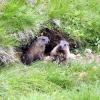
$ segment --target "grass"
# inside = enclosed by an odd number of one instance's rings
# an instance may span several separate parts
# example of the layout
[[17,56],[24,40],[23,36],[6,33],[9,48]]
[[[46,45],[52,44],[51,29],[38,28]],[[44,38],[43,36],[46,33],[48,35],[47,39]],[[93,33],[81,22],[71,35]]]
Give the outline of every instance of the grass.
[[[61,27],[65,32],[69,33],[70,37],[76,40],[77,41],[86,42],[87,46],[92,46],[92,48],[97,48],[98,45],[100,45],[99,40],[100,40],[100,36],[99,34],[100,30],[99,26],[100,28],[100,9],[99,4],[100,6],[99,0],[83,0],[85,1],[79,0],[73,0],[75,1],[69,0],[46,0],[48,1],[41,0],[37,0],[34,5],[30,5],[32,4],[26,2],[26,0],[21,0],[23,1],[17,0],[7,0],[5,1],[10,1],[1,5],[3,6],[0,7],[0,29],[0,37],[2,41],[0,41],[0,44],[11,45],[15,44],[17,42],[11,40],[12,36],[10,39],[9,33],[16,33],[21,30],[28,29],[26,28],[31,28],[38,31],[39,30],[38,28],[43,24],[47,23],[47,19],[48,20],[53,18],[60,19],[61,23],[60,29]],[[5,42],[5,38],[6,40],[8,42]],[[6,38],[5,36],[4,34],[6,34]],[[9,37],[7,37],[8,35]]]
[[[78,63],[74,63],[71,65],[63,65],[59,66],[55,63],[47,62],[38,62],[34,63],[30,66],[26,66],[20,63],[12,64],[9,65],[5,67],[1,68],[0,73],[0,98],[2,99],[9,100],[18,100],[16,99],[23,100],[33,100],[31,99],[38,100],[61,100],[84,100],[99,100],[100,98],[100,83],[99,85],[100,79],[100,72],[99,65],[94,64],[96,63],[87,64],[82,66],[82,65]],[[81,73],[85,73],[85,75],[83,74]]]
[[[16,43],[16,39],[17,40],[19,39],[13,36],[14,32],[15,33],[17,34],[20,30],[21,31],[25,29],[34,27],[35,29],[36,30],[40,25],[41,24],[48,18],[45,17],[45,13],[43,13],[45,12],[41,13],[44,8],[41,6],[43,6],[42,4],[38,4],[38,3],[34,6],[29,5],[31,4],[27,4],[25,0],[19,1],[21,0],[14,0],[16,1],[11,0],[7,0],[5,4],[1,6],[3,7],[0,8],[0,22],[1,20],[0,27],[0,44],[9,45],[13,45],[19,42],[17,41]],[[11,39],[14,38],[14,40]]]
[[[28,67],[20,63],[16,63],[7,65],[3,67],[4,66],[0,66],[0,100],[100,100],[100,69],[100,65],[95,63],[95,62],[89,64],[87,63],[82,64],[77,62],[71,63],[67,65],[62,65],[58,66],[56,63],[46,62],[37,62],[32,64],[32,65]],[[38,33],[40,26],[43,25],[49,26],[50,25],[46,24],[48,20],[53,18],[60,19],[61,23],[60,27],[63,31],[67,33],[68,32],[70,37],[77,41],[84,42],[86,42],[89,47],[93,48],[99,52],[100,48],[100,4],[99,0],[37,0],[34,5],[30,5],[32,4],[26,2],[26,0],[5,0],[6,2],[0,4],[0,45],[4,45],[6,46],[11,45],[15,45],[14,46],[19,44],[19,40],[18,42],[19,37],[14,37],[13,33],[17,33],[22,30],[30,28],[35,30],[36,33]]]

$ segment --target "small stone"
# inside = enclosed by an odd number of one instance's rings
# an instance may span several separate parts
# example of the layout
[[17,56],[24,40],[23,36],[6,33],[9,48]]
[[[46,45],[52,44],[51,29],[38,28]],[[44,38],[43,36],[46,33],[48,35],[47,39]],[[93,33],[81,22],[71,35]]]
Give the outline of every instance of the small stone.
[[81,72],[79,75],[79,77],[83,78],[87,76],[87,73],[85,72]]

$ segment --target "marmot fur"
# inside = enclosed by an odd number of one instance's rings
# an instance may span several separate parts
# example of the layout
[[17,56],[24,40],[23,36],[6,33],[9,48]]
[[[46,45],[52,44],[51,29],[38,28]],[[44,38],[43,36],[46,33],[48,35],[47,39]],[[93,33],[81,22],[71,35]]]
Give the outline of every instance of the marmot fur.
[[32,43],[30,45],[24,53],[22,54],[21,59],[22,62],[27,65],[31,64],[32,62],[38,60],[42,60],[44,57],[45,46],[49,43],[49,38],[45,36],[41,36],[39,37]]

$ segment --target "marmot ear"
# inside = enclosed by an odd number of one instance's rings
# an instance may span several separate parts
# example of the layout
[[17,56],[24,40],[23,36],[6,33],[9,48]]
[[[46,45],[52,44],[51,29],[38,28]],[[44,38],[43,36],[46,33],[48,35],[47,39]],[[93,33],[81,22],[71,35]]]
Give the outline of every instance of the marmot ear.
[[34,39],[37,39],[38,37],[39,36],[35,36]]

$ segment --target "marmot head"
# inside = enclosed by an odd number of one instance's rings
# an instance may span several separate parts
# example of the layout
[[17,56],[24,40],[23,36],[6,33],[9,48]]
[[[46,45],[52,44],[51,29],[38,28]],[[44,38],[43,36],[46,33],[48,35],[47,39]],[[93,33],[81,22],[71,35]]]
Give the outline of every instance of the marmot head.
[[69,48],[69,43],[65,40],[61,40],[59,44],[59,48],[60,50],[64,50]]
[[47,44],[50,42],[49,38],[46,36],[41,36],[37,38],[37,40],[38,42],[46,45]]

